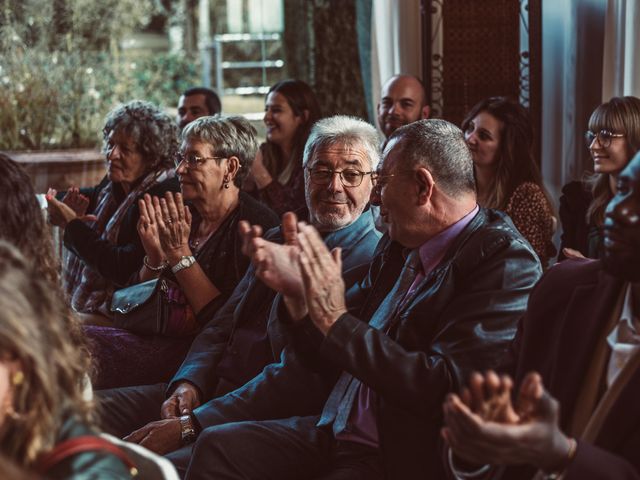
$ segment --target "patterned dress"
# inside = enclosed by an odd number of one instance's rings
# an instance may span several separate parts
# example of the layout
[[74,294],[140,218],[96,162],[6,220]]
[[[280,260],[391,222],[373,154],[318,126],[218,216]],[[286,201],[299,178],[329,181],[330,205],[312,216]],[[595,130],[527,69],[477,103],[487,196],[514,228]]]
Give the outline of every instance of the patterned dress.
[[552,240],[555,230],[556,220],[549,206],[544,192],[536,183],[526,182],[519,185],[514,191],[509,199],[505,212],[510,216],[516,227],[531,245],[540,259],[543,267],[547,267],[550,259],[556,256],[556,249]]

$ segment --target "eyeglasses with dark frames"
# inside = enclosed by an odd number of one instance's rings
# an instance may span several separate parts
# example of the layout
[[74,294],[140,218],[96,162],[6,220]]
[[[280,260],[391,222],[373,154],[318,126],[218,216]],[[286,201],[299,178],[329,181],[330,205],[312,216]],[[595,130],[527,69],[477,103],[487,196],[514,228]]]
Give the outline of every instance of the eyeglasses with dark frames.
[[188,169],[196,168],[200,165],[204,163],[208,160],[222,160],[227,157],[221,157],[217,156],[213,157],[201,157],[192,153],[188,154],[178,153],[176,157],[176,166],[180,166],[180,163],[185,162]]
[[334,170],[322,167],[305,167],[309,172],[311,182],[317,185],[328,185],[333,179],[334,175],[339,175],[342,185],[347,188],[357,187],[361,185],[365,175],[372,175],[376,172],[371,171],[365,172],[355,169]]
[[597,137],[602,148],[608,148],[614,138],[619,138],[627,136],[621,133],[615,133],[608,130],[603,129],[598,132],[594,132],[589,130],[585,133],[585,140],[589,149],[594,141]]

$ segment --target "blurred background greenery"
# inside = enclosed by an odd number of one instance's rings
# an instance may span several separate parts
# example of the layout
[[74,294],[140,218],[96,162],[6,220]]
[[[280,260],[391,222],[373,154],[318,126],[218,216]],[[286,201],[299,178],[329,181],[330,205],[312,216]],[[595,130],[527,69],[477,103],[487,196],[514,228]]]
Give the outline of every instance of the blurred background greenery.
[[105,115],[117,103],[137,98],[145,99],[162,106],[174,106],[180,91],[199,82],[198,56],[181,53],[157,52],[152,54],[123,49],[123,41],[135,31],[142,31],[171,14],[164,5],[150,0],[3,0],[0,17],[0,150],[31,150],[98,146],[101,139],[101,130]]

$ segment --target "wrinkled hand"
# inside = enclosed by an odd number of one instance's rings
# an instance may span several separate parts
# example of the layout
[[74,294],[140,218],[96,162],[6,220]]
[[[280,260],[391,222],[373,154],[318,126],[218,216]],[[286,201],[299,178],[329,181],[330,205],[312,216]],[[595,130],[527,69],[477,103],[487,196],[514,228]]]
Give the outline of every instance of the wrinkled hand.
[[188,382],[181,382],[178,386],[167,400],[162,404],[161,411],[161,419],[176,418],[190,413],[200,405],[199,391],[194,385]]
[[125,441],[139,444],[160,455],[163,455],[176,450],[182,446],[182,440],[180,420],[177,418],[171,418],[152,422],[124,437]]
[[160,242],[158,227],[155,220],[156,214],[152,199],[149,194],[145,194],[142,199],[138,200],[140,214],[137,224],[137,230],[146,254],[153,265],[158,265],[166,258]]
[[[71,207],[78,217],[84,216],[89,205],[89,198],[84,195],[80,194],[79,188],[74,187],[70,187],[65,195],[61,201],[70,207]],[[53,191],[53,195],[55,196],[57,192]]]
[[570,448],[569,439],[559,430],[559,405],[544,388],[540,376],[535,373],[530,373],[523,379],[515,410],[505,398],[511,387],[511,380],[505,381],[505,377],[499,379],[493,374],[491,380],[475,378],[467,393],[463,393],[464,400],[454,394],[449,395],[444,404],[445,426],[442,430],[442,435],[458,457],[466,461],[477,464],[502,464],[507,465],[528,464],[546,471],[552,471],[566,459]]
[[164,198],[159,199],[156,197],[153,198],[153,205],[155,213],[155,220],[157,225],[161,247],[170,262],[175,262],[185,255],[190,255],[191,253],[188,243],[191,226],[192,217],[188,208],[184,205],[181,193],[166,192]]
[[283,245],[268,241],[262,238],[262,230],[258,225],[251,226],[245,221],[240,222],[239,230],[243,240],[242,250],[245,255],[249,256],[256,270],[256,276],[270,288],[288,297],[298,299],[304,304],[304,295],[302,277],[298,261],[299,251],[297,240],[297,217],[291,212],[286,212],[282,218],[282,228],[284,240]]
[[[55,196],[58,192],[54,189],[49,189],[45,197],[48,203],[48,214],[50,223],[61,228],[65,228],[69,222],[77,218],[83,221],[96,221],[96,215],[85,215],[86,207],[85,205],[83,209],[80,205],[85,202],[77,197],[74,201],[70,201],[74,207],[73,207],[62,201],[57,200]],[[78,211],[82,211],[82,215],[79,215],[74,208],[78,208]],[[69,195],[68,193],[65,198]]]
[[330,252],[315,228],[300,222],[298,230],[298,241],[301,250],[299,261],[301,267],[306,304],[309,315],[314,323],[325,335],[336,320],[347,311],[345,303],[345,289],[342,272],[341,249],[337,248]]

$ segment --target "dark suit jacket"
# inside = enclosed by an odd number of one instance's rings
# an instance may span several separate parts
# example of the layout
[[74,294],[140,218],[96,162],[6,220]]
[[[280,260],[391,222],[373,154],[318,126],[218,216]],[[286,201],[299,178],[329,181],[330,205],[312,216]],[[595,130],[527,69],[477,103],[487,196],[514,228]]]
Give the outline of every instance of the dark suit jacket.
[[[387,335],[366,325],[370,316],[385,298],[397,279],[404,260],[401,247],[383,238],[367,275],[348,295],[348,304],[352,312],[360,311],[358,317],[348,314],[340,317],[325,339],[308,319],[292,329],[296,352],[285,349],[282,363],[268,366],[256,379],[226,396],[212,401],[208,406],[207,425],[238,421],[319,414],[340,370],[347,370],[378,393],[378,427],[387,477],[392,479],[439,478],[444,475],[437,449],[441,420],[441,406],[445,393],[458,388],[471,370],[497,367],[515,333],[517,321],[524,312],[528,295],[542,272],[537,256],[504,214],[482,209],[456,239],[442,261],[421,283],[417,295],[401,309],[399,320]],[[326,380],[324,389],[310,384],[311,369],[319,370]]]
[[[286,332],[281,329],[277,322],[266,322],[276,293],[255,277],[255,269],[251,265],[230,298],[196,338],[185,360],[171,382],[170,389],[178,382],[186,380],[197,386],[203,394],[203,398],[210,399],[216,394],[237,388],[253,378],[269,363],[277,361],[283,348],[288,342]],[[347,227],[324,235],[324,239],[329,248],[342,247],[343,268],[347,271],[369,263],[381,235],[375,229],[373,217],[367,209],[357,220]],[[262,356],[253,356],[251,352],[239,351],[234,344],[234,333],[251,322],[264,323],[271,351],[268,360],[261,362]],[[233,366],[233,378],[222,379],[226,385],[219,385],[221,379],[215,369],[225,355],[227,359],[227,366]],[[283,242],[279,226],[268,232],[265,237],[276,242]]]
[[[597,340],[610,333],[604,330],[623,286],[623,281],[603,272],[601,261],[583,260],[567,260],[551,268],[535,288],[531,296],[526,315],[523,319],[515,344],[518,357],[516,384],[531,370],[541,373],[546,388],[560,403],[560,426],[567,431]],[[629,383],[612,409],[594,445],[578,441],[577,454],[562,480],[640,479],[640,370]],[[515,479],[531,478],[534,472],[511,468],[506,471],[504,478]]]

